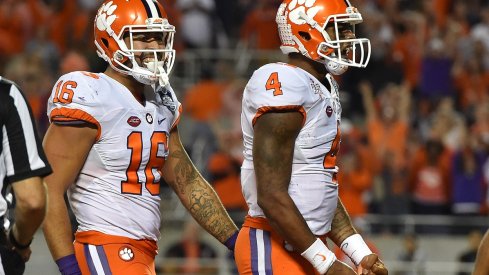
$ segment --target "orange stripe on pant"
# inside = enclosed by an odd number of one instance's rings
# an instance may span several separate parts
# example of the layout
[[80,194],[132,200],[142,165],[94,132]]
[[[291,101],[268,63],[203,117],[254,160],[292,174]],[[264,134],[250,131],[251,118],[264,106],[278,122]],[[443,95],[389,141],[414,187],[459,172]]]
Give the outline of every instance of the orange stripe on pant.
[[286,274],[303,275],[311,275],[318,274],[310,263],[306,260],[297,252],[291,252],[286,249],[284,239],[277,233],[273,230],[265,218],[253,217],[247,216],[238,236],[235,249],[235,259],[239,274],[244,275],[282,275]]
[[154,259],[157,253],[157,247],[156,242],[148,240],[135,240],[125,237],[109,235],[94,231],[88,231],[84,232],[77,232],[75,235],[75,240],[74,244],[76,257],[83,275],[125,275],[129,274],[148,275],[156,275]]

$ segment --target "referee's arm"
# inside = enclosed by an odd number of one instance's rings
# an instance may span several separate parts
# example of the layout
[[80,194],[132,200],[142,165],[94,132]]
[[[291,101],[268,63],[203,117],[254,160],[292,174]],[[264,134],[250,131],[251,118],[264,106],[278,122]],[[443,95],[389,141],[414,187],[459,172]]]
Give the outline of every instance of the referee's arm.
[[26,261],[29,259],[30,253],[29,245],[36,231],[44,219],[46,207],[46,191],[42,178],[51,173],[51,168],[48,163],[42,148],[30,107],[20,89],[13,83],[0,78],[0,117],[2,121],[2,150],[6,179],[4,183],[12,185],[16,200],[14,212],[15,221],[11,229],[9,237],[10,242]]

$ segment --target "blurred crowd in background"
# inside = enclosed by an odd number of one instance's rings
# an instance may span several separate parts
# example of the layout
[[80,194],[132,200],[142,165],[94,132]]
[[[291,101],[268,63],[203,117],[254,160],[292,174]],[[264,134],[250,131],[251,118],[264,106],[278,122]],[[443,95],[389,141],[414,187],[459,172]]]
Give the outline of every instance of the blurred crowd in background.
[[[342,138],[339,166],[340,196],[353,218],[373,213],[389,215],[412,214],[461,215],[489,215],[489,199],[487,188],[489,181],[489,5],[488,0],[352,0],[364,17],[364,22],[356,28],[358,37],[368,37],[372,44],[372,57],[367,69],[352,69],[337,79],[340,85],[343,114],[341,124]],[[175,46],[177,63],[170,79],[184,107],[183,138],[192,158],[207,179],[213,184],[229,211],[243,213],[247,207],[241,195],[239,180],[242,144],[240,124],[241,94],[249,76],[263,63],[276,61],[273,57],[280,55],[275,16],[280,0],[159,0],[167,12],[171,24],[176,26]],[[64,73],[76,70],[102,72],[106,65],[96,54],[93,42],[93,19],[101,0],[1,0],[0,5],[0,74],[18,83],[30,99],[42,136],[47,127],[46,101],[57,78]],[[205,61],[197,77],[188,79],[185,65],[177,60],[192,53]],[[220,59],[220,53],[233,53],[232,58]],[[199,56],[204,48],[211,55]],[[243,56],[249,57],[243,67]]]

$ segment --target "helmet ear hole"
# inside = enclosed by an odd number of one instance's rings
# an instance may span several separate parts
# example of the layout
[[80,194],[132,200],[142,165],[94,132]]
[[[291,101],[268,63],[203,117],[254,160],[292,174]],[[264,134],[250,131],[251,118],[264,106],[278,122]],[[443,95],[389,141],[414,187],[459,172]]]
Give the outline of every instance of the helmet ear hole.
[[109,44],[108,40],[105,38],[101,38],[101,40],[105,47],[108,48]]
[[311,40],[311,36],[308,32],[300,31],[298,33],[301,37],[302,38],[307,41]]

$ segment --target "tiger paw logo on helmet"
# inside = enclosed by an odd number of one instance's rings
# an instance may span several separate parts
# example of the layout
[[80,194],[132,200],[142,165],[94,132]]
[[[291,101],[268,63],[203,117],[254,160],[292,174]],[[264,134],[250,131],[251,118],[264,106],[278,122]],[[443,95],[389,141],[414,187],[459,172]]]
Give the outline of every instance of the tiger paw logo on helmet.
[[278,23],[278,28],[281,39],[284,45],[297,45],[296,40],[293,35],[292,31],[292,27],[290,23],[297,25],[302,25],[307,23],[307,21],[303,15],[307,15],[307,17],[312,18],[321,10],[321,6],[315,6],[317,0],[291,0],[290,2],[286,2],[282,3],[278,10],[276,18],[276,22]]
[[97,16],[96,23],[97,28],[101,31],[105,31],[108,27],[110,27],[115,20],[117,16],[113,14],[116,9],[117,9],[117,5],[113,5],[113,1],[110,1],[105,4],[100,8]]
[[307,23],[307,22],[301,15],[302,13],[306,14],[309,18],[314,18],[314,17],[318,12],[322,8],[318,6],[314,7],[316,0],[293,0],[288,4],[289,16],[289,20],[298,25]]

